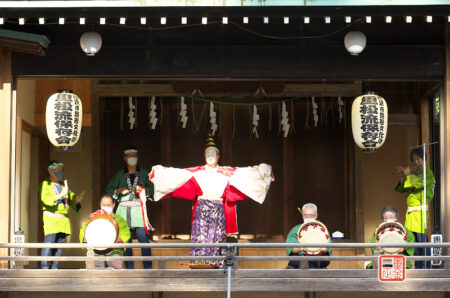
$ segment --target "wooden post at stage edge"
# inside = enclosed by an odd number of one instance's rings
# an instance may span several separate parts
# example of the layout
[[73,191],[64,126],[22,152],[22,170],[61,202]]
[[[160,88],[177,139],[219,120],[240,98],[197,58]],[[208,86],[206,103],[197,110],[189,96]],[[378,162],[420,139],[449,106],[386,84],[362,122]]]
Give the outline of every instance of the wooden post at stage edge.
[[[440,121],[441,133],[440,137],[441,141],[441,165],[442,163],[441,172],[441,225],[442,233],[444,237],[443,242],[450,242],[450,228],[448,228],[450,224],[450,206],[449,202],[450,198],[450,161],[449,157],[450,145],[450,106],[449,102],[450,98],[450,25],[446,23],[445,35],[446,69],[446,73],[444,83],[444,93],[440,105]],[[450,270],[450,262],[445,262],[445,268]],[[448,248],[447,253],[448,255]]]
[[[9,241],[10,218],[9,214],[10,210],[10,173],[11,163],[10,159],[11,147],[11,127],[12,95],[12,85],[11,62],[11,52],[5,50],[0,47],[0,164],[2,165],[0,168],[0,203],[2,207],[0,210],[0,243],[8,243]],[[0,261],[0,269],[8,269],[8,261]],[[0,256],[8,256],[8,249],[0,249]]]

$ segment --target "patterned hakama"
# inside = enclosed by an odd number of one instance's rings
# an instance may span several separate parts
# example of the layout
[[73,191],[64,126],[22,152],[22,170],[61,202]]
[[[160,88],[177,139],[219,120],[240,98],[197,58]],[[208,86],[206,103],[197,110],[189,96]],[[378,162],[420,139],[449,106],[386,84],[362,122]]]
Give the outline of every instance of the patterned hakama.
[[[225,215],[222,201],[199,200],[197,206],[192,224],[191,239],[191,243],[220,243],[225,242]],[[190,255],[193,256],[215,256],[219,254],[219,248],[215,247],[204,247],[200,248],[191,248]],[[205,260],[205,264],[214,264],[219,263],[217,260]]]

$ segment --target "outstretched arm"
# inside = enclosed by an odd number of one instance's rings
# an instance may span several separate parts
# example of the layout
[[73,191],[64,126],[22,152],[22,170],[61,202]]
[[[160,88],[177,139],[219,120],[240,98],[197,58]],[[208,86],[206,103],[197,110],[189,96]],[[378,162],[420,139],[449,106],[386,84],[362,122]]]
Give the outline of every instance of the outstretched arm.
[[274,179],[271,166],[263,163],[257,166],[237,168],[233,175],[230,179],[230,185],[238,190],[244,194],[248,197],[256,201],[261,204],[264,202],[266,196],[270,186],[270,184]]
[[193,177],[193,173],[186,169],[182,169],[160,166],[162,165],[158,165],[153,167],[151,172],[149,175],[149,180],[153,183],[154,187],[154,200],[157,201],[165,197],[172,196],[181,198],[190,199],[194,198],[196,194],[198,185]]

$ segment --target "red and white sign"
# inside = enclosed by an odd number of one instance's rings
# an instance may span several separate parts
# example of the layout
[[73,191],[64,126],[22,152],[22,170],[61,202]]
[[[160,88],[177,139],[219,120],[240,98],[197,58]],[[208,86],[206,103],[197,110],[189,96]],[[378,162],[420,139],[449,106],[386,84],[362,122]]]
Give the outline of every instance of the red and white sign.
[[380,281],[404,281],[406,277],[406,260],[404,255],[381,255],[379,258],[379,266],[378,277]]

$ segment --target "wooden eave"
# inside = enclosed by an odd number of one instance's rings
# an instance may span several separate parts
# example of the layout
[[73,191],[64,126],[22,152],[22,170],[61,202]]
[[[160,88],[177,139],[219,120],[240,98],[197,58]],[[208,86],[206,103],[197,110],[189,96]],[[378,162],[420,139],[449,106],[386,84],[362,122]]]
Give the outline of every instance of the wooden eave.
[[49,47],[50,42],[47,37],[43,35],[33,34],[15,31],[9,30],[0,29],[0,47],[16,52],[18,52],[36,55],[43,56],[45,55],[45,50]]

